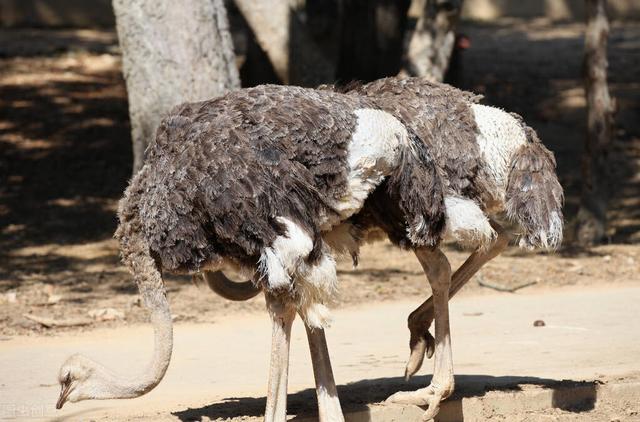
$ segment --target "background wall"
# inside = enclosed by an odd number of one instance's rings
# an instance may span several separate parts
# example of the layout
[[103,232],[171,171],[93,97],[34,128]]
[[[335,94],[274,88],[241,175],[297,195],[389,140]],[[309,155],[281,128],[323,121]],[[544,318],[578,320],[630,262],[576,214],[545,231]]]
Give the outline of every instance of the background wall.
[[[482,20],[489,20],[505,16],[523,18],[547,17],[554,20],[584,20],[585,0],[521,0],[517,1],[509,0],[468,0],[464,2],[463,17],[467,19]],[[608,0],[608,4],[610,19],[629,20],[640,18],[640,0]]]
[[[114,18],[111,6],[111,0],[0,0],[0,27],[109,27],[114,25]],[[556,20],[583,20],[584,12],[584,0],[466,0],[462,16],[467,19],[480,20],[490,20],[502,17],[532,18],[539,17],[546,17]],[[640,0],[609,0],[610,18],[624,20],[640,19]],[[414,0],[415,4],[424,0]]]

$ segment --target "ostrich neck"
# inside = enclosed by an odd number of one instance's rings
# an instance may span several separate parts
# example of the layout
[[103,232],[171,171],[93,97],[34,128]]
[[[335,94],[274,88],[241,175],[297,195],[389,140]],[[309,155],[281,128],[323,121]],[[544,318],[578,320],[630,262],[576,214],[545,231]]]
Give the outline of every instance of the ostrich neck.
[[172,320],[161,273],[152,257],[150,256],[147,244],[135,236],[125,244],[125,249],[128,253],[124,260],[132,271],[144,305],[151,313],[150,317],[154,330],[154,347],[153,358],[142,374],[129,378],[121,378],[105,368],[97,368],[98,381],[94,385],[93,398],[100,399],[123,398],[131,398],[140,396],[150,391],[161,381],[165,374],[171,359],[173,340]]
[[163,309],[154,309],[151,315],[151,320],[154,327],[154,352],[153,359],[143,372],[132,377],[122,377],[103,366],[98,364],[96,370],[100,380],[95,386],[92,399],[114,399],[133,398],[143,395],[153,389],[161,381],[165,374],[169,364],[172,352],[172,321],[168,306]]

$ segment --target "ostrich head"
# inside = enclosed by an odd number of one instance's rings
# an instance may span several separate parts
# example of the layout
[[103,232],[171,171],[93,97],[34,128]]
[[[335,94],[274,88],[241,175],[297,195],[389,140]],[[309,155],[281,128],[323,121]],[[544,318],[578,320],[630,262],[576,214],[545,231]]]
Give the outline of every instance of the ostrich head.
[[105,371],[100,365],[81,355],[76,354],[69,357],[61,367],[58,376],[58,380],[61,386],[60,395],[56,404],[56,408],[59,409],[68,401],[73,402],[90,399],[99,398],[104,386],[108,384],[108,380]]

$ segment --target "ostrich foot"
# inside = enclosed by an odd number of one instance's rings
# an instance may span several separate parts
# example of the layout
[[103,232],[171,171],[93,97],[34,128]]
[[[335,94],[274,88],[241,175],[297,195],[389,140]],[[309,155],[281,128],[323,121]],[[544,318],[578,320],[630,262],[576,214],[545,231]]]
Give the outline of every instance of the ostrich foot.
[[415,391],[403,392],[398,392],[390,396],[386,401],[387,403],[406,404],[410,404],[420,406],[428,406],[428,408],[423,415],[422,420],[427,421],[432,420],[438,413],[440,409],[440,403],[450,396],[453,391],[453,383],[446,386],[439,386],[432,383],[427,387]]
[[425,355],[429,359],[433,356],[435,349],[435,339],[427,329],[422,335],[417,335],[412,333],[410,341],[410,356],[407,362],[405,370],[405,380],[409,380],[421,367],[423,363]]

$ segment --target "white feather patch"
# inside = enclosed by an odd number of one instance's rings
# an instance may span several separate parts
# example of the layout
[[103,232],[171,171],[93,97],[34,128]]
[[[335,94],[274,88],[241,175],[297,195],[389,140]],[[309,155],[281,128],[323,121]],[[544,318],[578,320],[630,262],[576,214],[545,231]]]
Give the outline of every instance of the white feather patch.
[[562,242],[563,236],[563,221],[558,212],[554,211],[550,214],[549,228],[548,232],[542,229],[536,233],[537,241],[533,241],[524,236],[518,241],[518,246],[522,248],[532,250],[538,247],[543,249],[554,250],[558,248]]
[[476,139],[489,172],[504,202],[504,194],[506,190],[512,156],[520,146],[526,144],[527,140],[526,135],[521,125],[515,117],[500,109],[479,104],[472,104],[472,109],[479,132]]
[[446,213],[446,230],[445,237],[458,242],[465,246],[471,247],[488,246],[497,234],[491,226],[487,217],[477,204],[473,200],[457,197],[449,196],[444,198]]
[[287,232],[285,236],[278,236],[270,247],[265,249],[259,260],[259,270],[266,279],[270,289],[291,288],[291,277],[297,270],[298,265],[309,255],[313,248],[313,240],[303,229],[289,219],[281,217],[277,217],[278,221],[286,226]]
[[307,324],[314,328],[326,327],[330,323],[331,317],[328,306],[336,302],[337,290],[337,276],[335,259],[328,253],[328,248],[323,248],[322,254],[318,262],[312,265],[307,264],[306,260],[313,248],[313,239],[299,226],[287,218],[277,217],[278,221],[286,226],[287,235],[277,237],[271,246],[265,249],[259,260],[259,269],[266,281],[267,289],[290,291],[300,314]]
[[331,314],[328,307],[334,304],[336,300],[338,291],[338,283],[335,259],[324,250],[320,260],[314,265],[301,264],[295,286],[298,309],[301,316],[310,327],[315,328],[322,328],[328,326],[331,321]]
[[324,222],[323,226],[325,230],[349,217],[360,210],[368,196],[396,166],[400,157],[401,148],[409,146],[407,130],[401,122],[390,114],[381,110],[371,109],[359,109],[354,112],[357,117],[357,124],[356,129],[349,144],[348,158],[349,170],[349,193],[331,205],[340,214],[339,218]]

